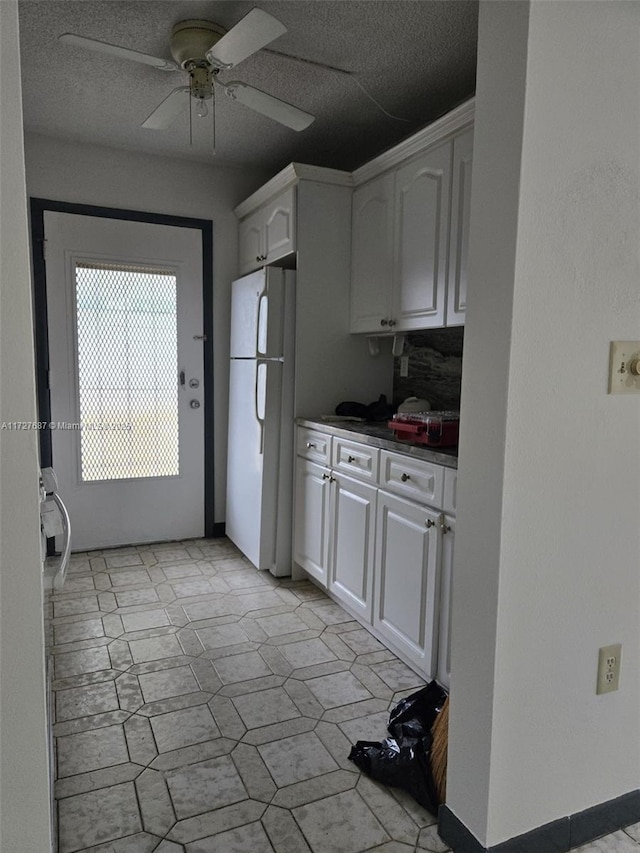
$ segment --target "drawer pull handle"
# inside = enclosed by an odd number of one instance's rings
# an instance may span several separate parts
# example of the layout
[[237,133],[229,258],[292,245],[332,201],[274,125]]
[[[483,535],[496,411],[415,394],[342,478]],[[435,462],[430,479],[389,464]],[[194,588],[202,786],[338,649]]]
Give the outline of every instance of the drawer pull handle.
[[403,473],[401,477],[402,482],[406,482],[410,479],[410,475],[406,473]]
[[436,524],[436,522],[431,519],[426,519],[425,521],[425,525],[427,528],[431,528],[435,526]]
[[306,442],[306,445],[307,449],[315,449],[316,447],[316,445],[314,443],[310,442]]
[[347,459],[348,463],[352,463],[356,461],[356,457],[352,456],[353,455],[348,455]]

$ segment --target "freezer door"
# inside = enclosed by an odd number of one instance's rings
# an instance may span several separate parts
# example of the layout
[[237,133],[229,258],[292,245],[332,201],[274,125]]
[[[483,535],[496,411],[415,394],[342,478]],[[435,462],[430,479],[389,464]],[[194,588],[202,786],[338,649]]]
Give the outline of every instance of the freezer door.
[[229,427],[228,436],[226,534],[257,568],[272,570],[275,560],[278,501],[280,442],[280,422],[283,366],[282,362],[245,359],[232,359],[230,365]]
[[230,354],[232,358],[281,358],[283,354],[283,322],[285,291],[284,286],[284,271],[277,268],[266,268],[232,282],[231,329],[231,345]]

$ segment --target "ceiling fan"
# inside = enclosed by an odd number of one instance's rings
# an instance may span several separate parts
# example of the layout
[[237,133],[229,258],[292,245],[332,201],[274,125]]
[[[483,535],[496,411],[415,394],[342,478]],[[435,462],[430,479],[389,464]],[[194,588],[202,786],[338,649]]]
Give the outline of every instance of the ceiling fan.
[[254,8],[229,31],[216,23],[198,19],[181,21],[172,28],[170,40],[170,51],[174,61],[155,57],[130,49],[70,33],[58,36],[63,43],[148,65],[162,71],[183,71],[189,74],[189,85],[178,86],[155,108],[142,124],[144,128],[156,130],[166,129],[174,122],[187,106],[195,102],[197,115],[203,117],[209,112],[206,102],[213,101],[216,86],[230,98],[296,131],[302,131],[315,120],[313,115],[239,80],[223,82],[219,79],[219,73],[228,71],[287,31],[286,27],[273,16],[258,8]]

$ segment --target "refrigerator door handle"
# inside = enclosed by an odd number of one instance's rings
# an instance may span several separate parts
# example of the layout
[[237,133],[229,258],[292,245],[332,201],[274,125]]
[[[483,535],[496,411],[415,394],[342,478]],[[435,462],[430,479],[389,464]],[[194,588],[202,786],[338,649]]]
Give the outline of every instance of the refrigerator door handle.
[[[255,416],[260,428],[259,454],[262,455],[264,451],[264,414],[266,385],[267,363],[263,361],[257,361],[255,375],[255,391],[254,396]],[[262,408],[262,416],[260,412]]]
[[266,288],[258,295],[258,304],[256,328],[256,345],[255,349],[256,357],[267,355],[267,333],[268,311],[268,295]]

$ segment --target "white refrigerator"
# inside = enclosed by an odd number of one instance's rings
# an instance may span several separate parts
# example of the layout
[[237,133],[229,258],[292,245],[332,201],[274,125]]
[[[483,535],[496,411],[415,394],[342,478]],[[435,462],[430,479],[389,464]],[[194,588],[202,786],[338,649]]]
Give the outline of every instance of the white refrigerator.
[[292,500],[294,419],[295,278],[295,273],[270,266],[232,283],[226,517],[226,534],[257,568],[279,576],[291,575]]

